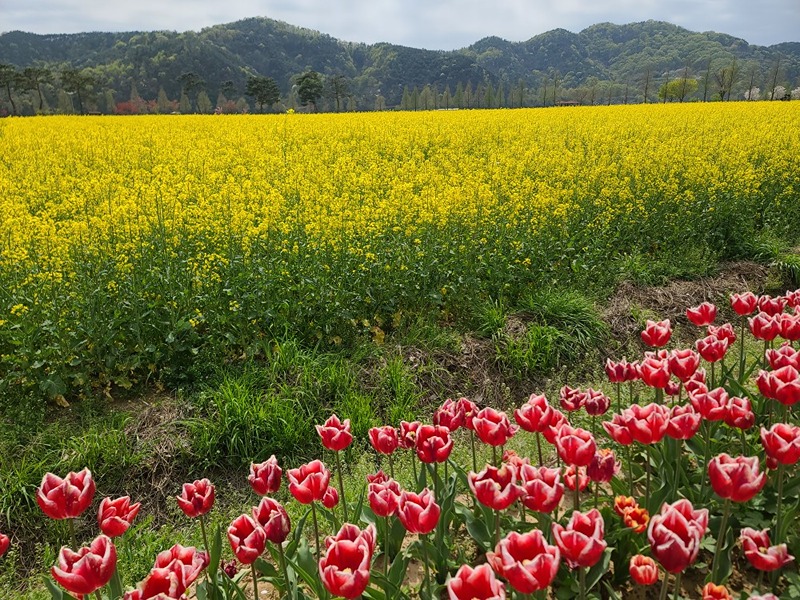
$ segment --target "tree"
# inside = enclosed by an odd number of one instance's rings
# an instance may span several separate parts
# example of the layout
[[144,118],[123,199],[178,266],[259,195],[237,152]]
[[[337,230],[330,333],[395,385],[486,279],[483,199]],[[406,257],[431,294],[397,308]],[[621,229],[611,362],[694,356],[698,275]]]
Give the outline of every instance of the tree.
[[192,107],[191,102],[188,96],[185,92],[182,92],[180,97],[178,110],[182,114],[188,114],[192,112]]
[[62,71],[60,76],[62,87],[66,93],[73,94],[77,97],[79,110],[80,114],[84,114],[84,97],[91,91],[95,84],[95,80],[93,76],[85,70],[81,70],[73,68],[67,68]]
[[197,100],[197,104],[198,112],[204,114],[208,114],[212,112],[213,106],[209,97],[205,90],[203,90],[198,93]]
[[41,86],[52,82],[53,78],[52,72],[47,67],[26,67],[20,74],[19,79],[22,89],[29,91],[36,91],[38,95],[38,109],[40,113],[44,108],[44,98],[42,93]]
[[779,86],[778,85],[778,81],[781,71],[781,62],[783,56],[779,55],[776,60],[773,67],[770,72],[769,78],[770,82],[770,100],[774,100],[776,96],[780,99],[782,99],[783,94],[780,95],[776,94],[776,90]]
[[340,111],[343,100],[347,97],[349,90],[349,85],[346,77],[340,74],[336,74],[326,78],[325,95],[334,101],[336,112]]
[[169,99],[162,86],[159,90],[157,98],[157,110],[159,114],[170,114],[173,110],[173,103]]
[[321,75],[315,71],[311,70],[304,73],[297,78],[297,91],[300,101],[303,106],[312,105],[315,112],[319,98],[322,97],[324,88]]
[[693,94],[697,91],[699,85],[696,79],[685,77],[672,80],[664,84],[659,88],[658,97],[665,102],[677,100],[683,102],[689,96]]
[[6,92],[8,100],[12,107],[12,114],[17,115],[17,108],[12,95],[12,90],[15,86],[18,80],[18,74],[15,68],[9,64],[0,64],[0,87],[4,88]]
[[263,112],[264,106],[271,106],[280,100],[280,91],[277,84],[273,78],[260,76],[252,76],[248,78],[246,86],[246,94],[252,97],[259,106],[259,111]]
[[521,109],[524,105],[525,93],[525,84],[524,79],[520,78],[517,85],[517,93],[518,105]]
[[464,89],[462,83],[459,81],[457,84],[454,96],[454,103],[456,107],[460,109],[464,107]]
[[237,91],[235,83],[231,80],[224,80],[220,85],[220,92],[227,97],[232,97],[236,95]]

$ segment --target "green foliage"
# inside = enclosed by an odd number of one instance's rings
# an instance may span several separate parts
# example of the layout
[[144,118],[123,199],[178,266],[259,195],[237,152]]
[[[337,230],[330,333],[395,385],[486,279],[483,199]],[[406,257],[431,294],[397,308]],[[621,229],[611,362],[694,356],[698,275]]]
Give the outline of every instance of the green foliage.
[[263,112],[264,106],[270,106],[280,100],[280,90],[274,79],[270,77],[252,76],[247,79],[246,94],[254,98],[259,107],[260,112]]
[[557,367],[562,353],[565,348],[563,333],[556,328],[544,325],[530,324],[521,336],[513,336],[503,333],[494,335],[496,360],[503,368],[509,370],[516,378],[520,378],[541,375],[548,371]]
[[299,99],[304,106],[309,104],[313,105],[315,110],[318,102],[323,93],[324,87],[321,75],[315,71],[308,71],[297,77],[297,91]]

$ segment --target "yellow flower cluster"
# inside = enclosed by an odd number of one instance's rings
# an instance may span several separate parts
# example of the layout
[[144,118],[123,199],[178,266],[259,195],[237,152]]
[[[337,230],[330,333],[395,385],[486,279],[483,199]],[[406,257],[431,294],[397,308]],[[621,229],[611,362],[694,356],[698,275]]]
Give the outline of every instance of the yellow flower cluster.
[[[58,324],[63,316],[87,310],[89,296],[104,294],[121,303],[142,300],[142,312],[173,307],[163,319],[177,328],[182,321],[196,326],[198,308],[209,324],[241,314],[244,324],[302,317],[333,338],[325,321],[336,307],[344,323],[408,309],[414,293],[426,302],[464,293],[464,281],[483,281],[501,291],[519,273],[573,268],[582,254],[606,257],[636,249],[644,254],[705,240],[703,232],[742,212],[766,225],[783,209],[797,215],[800,194],[800,112],[793,101],[482,111],[301,115],[98,117],[51,117],[0,120],[0,290],[0,320],[11,324],[23,316],[21,304]],[[245,286],[273,286],[268,297],[241,298]],[[414,288],[397,304],[378,293],[391,280],[391,295]],[[216,314],[202,298],[222,296]],[[151,284],[156,276],[170,283],[161,287]]]

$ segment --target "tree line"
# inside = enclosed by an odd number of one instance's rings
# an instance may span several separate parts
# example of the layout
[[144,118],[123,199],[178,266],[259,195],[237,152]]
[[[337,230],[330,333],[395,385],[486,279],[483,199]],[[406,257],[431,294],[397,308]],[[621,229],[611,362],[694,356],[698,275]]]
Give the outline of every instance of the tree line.
[[325,75],[310,69],[291,78],[288,93],[281,94],[281,87],[273,77],[250,74],[242,90],[230,79],[218,85],[214,102],[203,77],[195,72],[184,72],[176,79],[180,89],[179,98],[169,98],[162,84],[155,98],[145,99],[140,96],[135,81],[127,91],[108,89],[90,70],[67,67],[56,70],[41,65],[18,69],[10,64],[0,63],[0,115],[65,114],[133,114],[282,112],[290,109],[310,111],[423,110],[538,107],[561,105],[582,105],[666,102],[800,99],[800,83],[793,87],[787,83],[779,57],[765,74],[755,62],[741,64],[734,59],[726,64],[714,64],[709,60],[704,70],[698,72],[687,66],[678,71],[657,74],[649,67],[638,77],[622,81],[602,80],[593,76],[577,86],[556,70],[534,73],[537,85],[531,85],[521,78],[514,84],[503,81],[458,82],[454,88],[434,84],[404,86],[398,103],[390,105],[380,90],[372,98],[357,94],[349,77],[336,73]]

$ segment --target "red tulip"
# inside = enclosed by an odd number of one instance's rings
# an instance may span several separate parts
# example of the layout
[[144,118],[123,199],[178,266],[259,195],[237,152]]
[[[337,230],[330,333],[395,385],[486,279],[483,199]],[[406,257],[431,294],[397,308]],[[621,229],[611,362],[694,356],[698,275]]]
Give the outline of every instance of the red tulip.
[[706,420],[711,421],[724,420],[728,411],[729,397],[726,391],[720,387],[710,391],[689,393],[689,397],[692,407]]
[[523,490],[522,503],[530,510],[543,513],[550,513],[557,507],[564,493],[564,484],[560,482],[560,469],[544,467],[537,467],[527,464],[520,467],[519,475],[521,481],[520,486]]
[[800,307],[800,287],[796,290],[792,291],[787,291],[784,296],[787,302],[787,305],[796,309],[796,308]]
[[726,323],[718,327],[711,325],[708,326],[707,330],[707,334],[721,340],[723,339],[727,340],[729,346],[733,345],[737,338],[735,331],[730,323]]
[[712,582],[708,582],[702,589],[702,600],[734,600],[724,585],[717,585]]
[[574,491],[576,486],[576,484],[581,492],[587,488],[589,481],[585,467],[577,467],[574,465],[568,465],[564,471],[564,484],[567,489]]
[[0,533],[0,557],[2,557],[7,551],[10,545],[10,539],[7,535]]
[[624,525],[634,531],[634,533],[643,533],[647,527],[650,518],[649,513],[645,508],[637,506],[637,507],[626,511],[623,515],[623,521]]
[[691,378],[697,370],[700,364],[700,356],[694,351],[689,348],[684,350],[674,350],[670,353],[669,362],[669,368],[671,373],[681,381],[685,382]]
[[639,378],[638,367],[638,363],[628,363],[624,358],[618,362],[614,362],[609,359],[606,360],[605,366],[605,370],[610,382],[613,383],[622,383],[636,380]]
[[750,291],[740,294],[731,294],[730,301],[731,306],[736,313],[740,316],[746,316],[752,314],[755,310],[757,306],[757,297]]
[[514,418],[521,428],[529,432],[541,432],[549,425],[553,418],[554,410],[548,403],[545,395],[531,395],[526,403],[514,411]]
[[416,437],[418,429],[423,425],[418,421],[411,422],[401,421],[398,437],[399,446],[404,449],[413,449],[416,445]]
[[671,408],[667,429],[667,435],[674,439],[684,440],[692,438],[697,432],[700,426],[702,418],[701,414],[695,411],[691,405],[676,405]]
[[704,302],[699,305],[686,310],[686,315],[690,322],[699,327],[703,327],[711,324],[715,320],[717,313],[717,307],[713,304],[709,302]]
[[201,480],[196,480],[192,483],[183,483],[182,494],[176,497],[179,507],[188,517],[193,518],[203,515],[209,512],[213,506],[215,499],[215,487],[209,480],[205,478]]
[[653,559],[640,553],[631,557],[629,565],[629,573],[631,577],[637,584],[647,586],[655,584],[658,580],[659,576],[659,570],[657,565]]
[[373,448],[379,453],[388,455],[393,454],[399,445],[399,441],[397,431],[393,426],[371,427],[368,432],[370,442]]
[[242,514],[232,522],[227,531],[229,541],[234,554],[238,560],[244,564],[251,564],[264,552],[266,543],[266,535],[264,529],[248,515]]
[[565,415],[556,409],[553,409],[553,414],[550,422],[541,433],[550,444],[555,444],[556,437],[557,437],[561,427],[568,422],[568,421]]
[[399,503],[399,498],[402,492],[399,483],[391,479],[387,481],[380,483],[375,482],[368,485],[368,501],[371,509],[378,517],[386,517],[396,514]]
[[250,467],[250,473],[248,477],[248,482],[255,493],[263,496],[276,493],[280,487],[282,475],[282,470],[274,454],[268,459],[260,464],[252,463]]
[[463,409],[464,415],[464,427],[471,430],[474,430],[473,421],[474,417],[478,412],[478,408],[474,402],[465,397],[459,398],[459,403]]
[[173,547],[158,554],[154,565],[154,569],[166,569],[178,573],[182,587],[182,591],[178,595],[182,594],[199,576],[203,569],[207,567],[210,561],[209,556],[207,552],[199,551],[194,547],[185,547],[176,543]]
[[64,519],[77,517],[85,511],[91,503],[95,492],[95,485],[88,467],[79,472],[71,472],[63,479],[49,472],[44,476],[41,484],[37,491],[37,502],[44,514],[53,519]]
[[374,552],[377,534],[375,524],[369,524],[366,528],[362,530],[354,524],[348,523],[344,523],[335,536],[327,536],[324,541],[325,548],[328,549],[334,544],[343,541],[347,541],[365,544],[369,554],[370,562]]
[[447,427],[431,425],[422,425],[418,430],[416,436],[416,452],[419,460],[425,463],[436,463],[445,462],[449,456],[453,448],[454,442],[450,435],[450,431]]
[[93,540],[89,547],[81,547],[77,553],[66,547],[62,547],[59,553],[57,565],[51,568],[51,575],[62,587],[72,594],[85,595],[91,594],[106,585],[111,579],[116,568],[117,558],[116,548],[109,537],[102,534]]
[[786,544],[771,546],[767,528],[759,531],[745,526],[741,531],[740,538],[745,556],[752,566],[761,571],[774,571],[793,561],[794,557],[788,553]]
[[263,529],[267,540],[275,544],[281,544],[289,534],[291,527],[290,519],[286,511],[282,505],[274,499],[267,497],[263,497],[257,507],[254,507],[252,512],[253,518]]
[[518,429],[517,425],[512,425],[505,413],[497,411],[490,407],[486,407],[478,412],[473,419],[473,425],[475,432],[481,441],[492,446],[499,446],[504,445],[515,434]]
[[757,384],[762,395],[768,398],[774,399],[787,406],[791,406],[800,401],[800,372],[792,366],[786,366],[771,372],[760,371],[757,380]]
[[667,572],[672,573],[682,572],[695,561],[700,549],[700,543],[708,525],[708,509],[695,510],[690,502],[684,498],[671,504],[664,503],[659,514],[652,517],[648,529],[648,538],[653,556],[658,560]]
[[622,445],[629,445],[633,443],[633,437],[628,425],[627,418],[624,410],[622,414],[614,414],[611,422],[603,422],[602,424],[608,435],[616,442]]
[[517,475],[516,467],[504,464],[499,469],[488,465],[479,473],[469,472],[468,477],[469,487],[479,502],[495,510],[504,510],[512,504],[523,494],[523,490],[516,485]]
[[441,512],[440,506],[435,503],[433,493],[426,487],[420,494],[404,491],[401,494],[398,507],[398,517],[407,531],[419,534],[427,534],[435,528]]
[[516,451],[509,449],[504,449],[502,457],[500,462],[506,463],[515,467],[518,469],[524,464],[530,464],[530,459],[527,457],[522,457],[518,455]]
[[496,545],[495,552],[490,552],[486,554],[487,561],[496,573],[506,579],[515,590],[524,594],[530,594],[547,588],[553,581],[557,573],[560,561],[560,552],[557,546],[552,546],[547,544],[541,531],[533,530],[524,534],[512,531]]
[[781,314],[785,309],[787,302],[785,298],[781,296],[773,297],[767,295],[763,295],[759,297],[757,302],[759,310],[771,316],[775,316]]
[[772,341],[781,333],[781,325],[780,318],[773,317],[764,312],[760,312],[754,317],[748,319],[751,332],[757,340]]
[[584,403],[584,407],[587,413],[591,416],[599,416],[606,413],[610,406],[611,401],[606,395],[599,391],[589,388],[585,391],[586,397]]
[[555,441],[558,454],[567,465],[587,466],[592,460],[596,451],[596,443],[592,434],[588,431],[565,424],[560,429]]
[[456,430],[464,425],[465,415],[465,405],[460,400],[454,401],[448,398],[439,409],[434,413],[433,420],[433,424],[447,427],[451,432]]
[[777,349],[768,349],[765,354],[771,369],[776,370],[787,366],[791,366],[800,371],[800,352],[794,349],[789,342],[785,342]]
[[723,359],[728,349],[728,339],[719,339],[710,335],[707,337],[697,340],[696,345],[697,350],[701,357],[708,362],[717,362]]
[[730,397],[727,407],[727,411],[724,417],[725,423],[731,427],[739,428],[743,430],[751,428],[755,422],[755,415],[753,412],[750,400],[748,398]]
[[748,596],[748,600],[780,600],[778,597],[771,593],[767,593],[765,594],[753,594]]
[[753,498],[764,486],[767,478],[765,473],[759,472],[759,462],[758,457],[751,457],[739,456],[734,458],[724,453],[715,457],[710,461],[708,469],[711,486],[720,498],[729,499],[735,502],[746,502]]
[[633,405],[623,411],[623,417],[634,441],[644,444],[653,444],[661,441],[666,434],[669,422],[670,412],[666,406],[654,403],[645,406]]
[[351,443],[353,438],[350,429],[350,419],[345,419],[343,423],[335,413],[322,425],[316,425],[316,429],[325,448],[332,451],[340,451],[346,449]]
[[460,567],[455,576],[447,582],[447,587],[449,600],[505,600],[506,596],[504,584],[496,579],[494,572],[489,564],[482,564],[474,568],[465,564]]
[[690,393],[700,391],[704,392],[708,391],[706,384],[706,372],[704,368],[699,368],[684,384],[684,388]]
[[329,486],[326,491],[321,500],[321,502],[325,508],[332,509],[339,504],[339,493],[333,486]]
[[345,539],[331,543],[327,548],[324,555],[320,560],[318,567],[320,579],[325,587],[331,594],[348,599],[359,598],[369,584],[371,553],[365,540],[351,541]]
[[322,500],[328,488],[331,475],[331,473],[320,460],[315,460],[296,469],[292,469],[288,471],[287,475],[289,482],[289,491],[296,500],[303,504],[309,504],[313,502]]
[[620,471],[620,464],[616,459],[613,450],[609,449],[598,449],[587,468],[587,475],[591,481],[602,483],[607,483]]
[[125,593],[124,600],[168,600],[181,598],[185,598],[184,593],[187,587],[182,580],[181,575],[179,571],[175,571],[170,568],[153,568],[135,591]]
[[604,524],[602,516],[597,509],[593,509],[587,513],[582,513],[574,511],[568,523],[566,528],[557,523],[552,524],[554,540],[571,569],[593,566],[601,557],[607,545],[604,539]]
[[776,423],[768,430],[762,427],[760,435],[761,442],[765,449],[767,455],[782,464],[789,465],[796,464],[800,459],[800,427],[794,425],[782,423]]
[[643,382],[650,387],[664,389],[669,382],[670,374],[669,363],[668,359],[645,358],[639,365],[639,374]]
[[573,412],[578,410],[583,406],[587,396],[582,390],[564,385],[560,390],[559,399],[561,407],[568,412]]
[[98,512],[98,521],[101,531],[106,535],[112,538],[120,536],[127,530],[138,513],[141,505],[140,503],[130,504],[130,499],[127,495],[113,500],[107,497],[102,500]]
[[655,322],[651,320],[647,320],[645,329],[641,333],[641,339],[646,345],[657,348],[665,346],[670,340],[672,332],[670,321],[671,320],[667,319],[659,322]]

